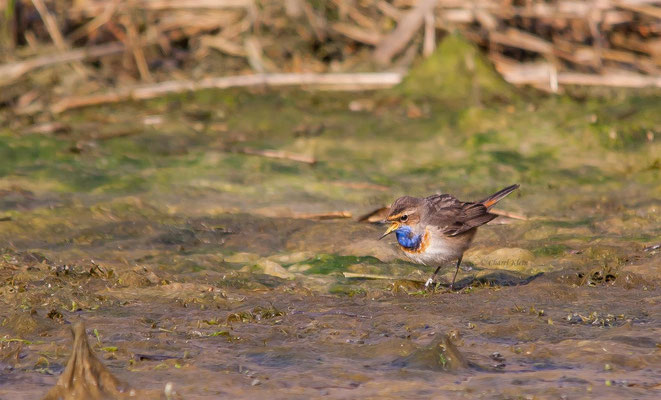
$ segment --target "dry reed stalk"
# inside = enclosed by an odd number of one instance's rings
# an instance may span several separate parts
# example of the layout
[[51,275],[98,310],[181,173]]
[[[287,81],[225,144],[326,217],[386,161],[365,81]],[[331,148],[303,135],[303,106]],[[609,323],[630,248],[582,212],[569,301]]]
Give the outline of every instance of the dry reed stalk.
[[114,0],[106,6],[101,14],[95,17],[90,21],[74,31],[68,35],[68,39],[72,42],[90,35],[93,31],[94,32],[111,20],[115,14],[120,4],[120,0]]
[[423,55],[426,57],[430,56],[434,51],[436,47],[436,42],[435,37],[436,33],[435,26],[435,18],[433,13],[430,13],[424,16],[424,32],[423,51]]
[[51,106],[51,112],[58,113],[71,109],[95,105],[114,103],[130,100],[146,100],[166,95],[206,89],[224,89],[236,87],[270,86],[274,87],[285,86],[342,86],[344,90],[364,90],[379,87],[391,87],[400,83],[402,79],[402,74],[394,72],[386,72],[382,73],[326,74],[262,74],[207,78],[197,81],[184,80],[163,82],[112,91],[105,93],[86,96],[71,96],[60,99]]
[[[47,30],[57,49],[63,52],[69,50],[69,46],[65,41],[58,27],[54,17],[50,13],[42,0],[32,0],[32,2],[42,19]],[[72,60],[71,62],[74,69],[77,73],[83,77],[87,75],[83,66],[78,60]]]
[[127,33],[128,42],[127,44],[132,54],[142,80],[148,82],[153,82],[153,78],[150,72],[144,53],[142,49],[142,45],[139,34],[136,27],[134,19],[134,9],[132,9],[126,17],[123,24]]
[[389,64],[392,58],[398,53],[403,50],[423,23],[425,14],[431,13],[438,0],[422,0],[400,20],[396,28],[381,41],[377,46],[374,52],[374,58],[378,63],[385,64]]
[[243,57],[247,55],[244,47],[237,44],[233,41],[226,39],[219,35],[204,35],[199,38],[199,43],[201,47],[206,48],[213,48],[229,55]]
[[332,23],[331,27],[334,31],[343,35],[355,41],[371,45],[376,45],[382,40],[383,36],[379,32],[362,29],[353,25],[341,22]]
[[94,59],[109,55],[121,53],[125,50],[125,46],[121,43],[114,42],[87,48],[81,48],[51,55],[44,55],[16,62],[0,65],[0,86],[10,84],[14,82],[23,75],[33,70],[40,68],[58,64],[80,60],[90,59]]
[[519,85],[532,84],[545,84],[554,80],[560,85],[597,86],[631,88],[661,88],[661,76],[651,76],[633,73],[627,71],[617,72],[610,72],[602,74],[595,74],[571,72],[557,72],[555,67],[548,63],[523,63],[503,62],[502,58],[490,57],[495,64],[498,71],[503,75],[504,79],[513,84]]
[[[615,5],[620,8],[629,10],[649,16],[657,19],[661,19],[661,7],[657,7],[650,5],[646,5],[647,2],[641,1],[636,2],[632,1],[616,1]],[[649,1],[649,3],[659,3],[656,1]]]
[[[148,58],[143,49],[145,43],[159,43],[167,55],[183,41],[194,44],[190,57],[202,58],[210,47],[232,56],[245,58],[255,71],[346,71],[357,65],[364,65],[365,54],[370,50],[375,60],[392,68],[406,68],[421,51],[426,56],[434,52],[436,31],[458,30],[470,41],[488,48],[491,58],[500,53],[498,68],[511,83],[528,84],[553,92],[561,89],[558,85],[658,86],[656,77],[661,69],[661,28],[658,22],[661,12],[658,0],[603,0],[588,2],[573,0],[532,0],[515,4],[505,0],[378,0],[374,2],[335,0],[320,5],[306,0],[262,0],[258,9],[254,0],[90,0],[73,2],[66,19],[77,29],[65,39],[42,0],[31,0],[42,17],[47,32],[62,55],[39,57],[0,66],[0,85],[12,84],[18,78],[35,69],[64,62],[76,61],[73,67],[84,75],[85,69],[80,60],[102,56],[85,55],[77,50],[68,50],[67,41],[94,43],[98,40],[108,40],[108,31],[124,43],[124,51],[133,58],[142,79],[148,81],[152,79]],[[354,83],[279,83],[293,79],[259,74],[260,78],[210,78],[196,82],[184,81],[164,82],[151,86],[122,90],[56,104],[55,109],[89,101],[102,103],[108,99],[123,99],[160,94],[169,90],[182,91],[217,85],[221,87],[267,85],[313,85],[330,89],[353,90]],[[277,46],[294,35],[293,41],[316,42],[321,50],[278,51]],[[517,49],[519,57],[515,62],[532,58],[546,59],[546,65],[513,65],[503,56]],[[41,48],[39,31],[26,31],[23,37],[36,52]],[[610,72],[604,75],[588,74],[584,72],[622,70],[623,66],[647,75]],[[136,12],[144,19],[147,31],[139,33]],[[363,89],[386,85],[381,82],[358,85]],[[234,59],[232,69],[237,71],[246,65]],[[386,35],[381,31],[393,23],[397,26]]]
[[253,8],[255,5],[253,0],[144,0],[137,2],[136,6],[146,10],[169,10],[192,9],[213,9],[236,8]]

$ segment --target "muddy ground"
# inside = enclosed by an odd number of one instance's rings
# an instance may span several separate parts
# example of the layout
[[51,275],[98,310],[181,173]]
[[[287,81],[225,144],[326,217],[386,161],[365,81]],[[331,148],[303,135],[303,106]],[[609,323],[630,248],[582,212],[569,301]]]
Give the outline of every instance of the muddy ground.
[[[657,97],[625,93],[547,97],[508,88],[492,76],[426,83],[434,66],[421,65],[402,87],[389,91],[346,95],[331,92],[279,91],[209,91],[146,102],[85,109],[56,116],[58,130],[34,130],[50,120],[4,114],[0,136],[0,222],[2,305],[0,312],[0,399],[35,399],[46,394],[64,370],[72,349],[71,325],[84,321],[90,348],[113,375],[143,398],[439,398],[657,398],[661,397],[661,116]],[[460,290],[427,292],[420,287],[432,270],[400,260],[393,242],[376,240],[384,229],[356,219],[402,196],[448,192],[473,201],[514,182],[521,189],[499,204],[500,209],[528,219],[501,217],[481,229],[459,275]],[[315,164],[244,154],[257,148],[314,156]],[[347,210],[353,218],[320,221],[309,214]],[[374,279],[344,277],[344,272],[378,277]],[[450,279],[453,267],[442,269],[443,283]]]

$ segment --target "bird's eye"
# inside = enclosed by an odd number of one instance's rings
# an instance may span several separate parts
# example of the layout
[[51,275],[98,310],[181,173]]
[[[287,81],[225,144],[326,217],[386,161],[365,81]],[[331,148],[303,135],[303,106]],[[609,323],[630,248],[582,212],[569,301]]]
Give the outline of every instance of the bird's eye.
[[403,222],[404,222],[408,220],[408,216],[407,215],[403,215],[400,217],[400,221]]

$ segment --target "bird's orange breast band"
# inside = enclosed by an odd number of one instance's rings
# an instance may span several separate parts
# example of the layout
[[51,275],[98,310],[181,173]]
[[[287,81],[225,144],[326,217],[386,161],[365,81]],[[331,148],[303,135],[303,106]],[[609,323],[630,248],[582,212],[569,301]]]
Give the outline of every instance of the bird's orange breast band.
[[400,246],[400,247],[404,252],[412,254],[417,254],[424,253],[428,247],[430,243],[430,239],[431,237],[430,233],[428,229],[425,229],[425,234],[424,234],[420,243],[419,247],[418,247],[414,249],[408,248],[401,245]]

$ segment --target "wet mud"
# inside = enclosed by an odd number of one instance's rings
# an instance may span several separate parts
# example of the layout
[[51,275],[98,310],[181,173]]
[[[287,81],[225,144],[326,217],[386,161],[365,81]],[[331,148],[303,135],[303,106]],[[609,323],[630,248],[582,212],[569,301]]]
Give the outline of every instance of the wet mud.
[[[594,100],[578,100],[565,97],[531,99],[513,91],[496,98],[444,101],[408,82],[404,91],[350,95],[300,92],[205,92],[148,102],[86,109],[57,117],[69,129],[53,134],[25,133],[36,121],[13,115],[0,133],[0,244],[1,306],[0,313],[0,399],[128,398],[133,394],[156,399],[249,398],[303,399],[314,398],[659,398],[661,394],[661,130],[661,121],[654,98],[615,95]],[[522,188],[498,206],[516,218],[500,217],[481,229],[458,275],[458,291],[448,292],[446,286],[455,269],[450,264],[440,272],[441,284],[433,293],[422,289],[432,269],[403,261],[392,242],[377,240],[384,227],[357,220],[404,194],[423,195],[443,191],[470,201],[517,181]],[[316,158],[314,165],[285,158],[267,158],[239,151],[246,148],[279,150]]]

